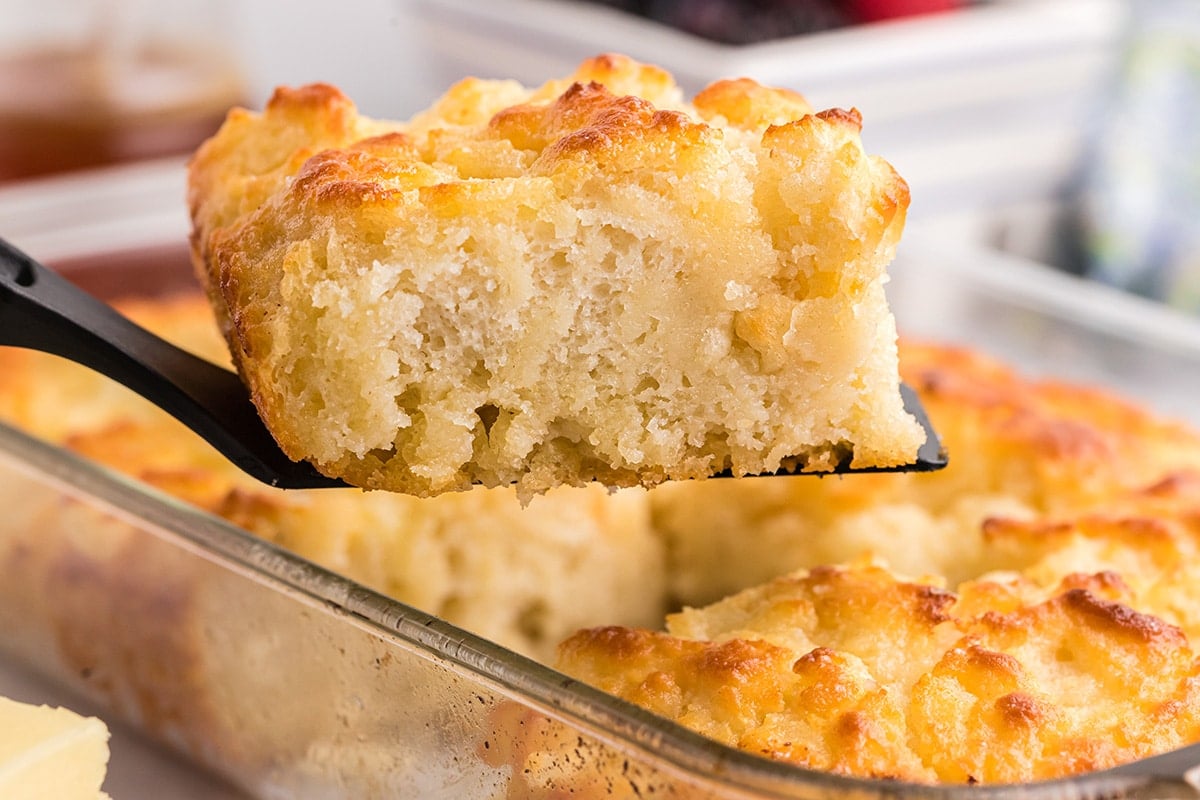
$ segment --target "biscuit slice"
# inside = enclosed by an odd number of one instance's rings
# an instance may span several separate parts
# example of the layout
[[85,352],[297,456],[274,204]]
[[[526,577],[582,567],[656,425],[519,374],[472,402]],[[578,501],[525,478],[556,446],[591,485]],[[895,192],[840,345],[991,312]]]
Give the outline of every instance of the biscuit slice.
[[195,262],[225,328],[234,359],[261,414],[287,455],[358,486],[423,495],[516,482],[525,496],[555,485],[597,480],[616,486],[701,477],[726,470],[741,476],[787,468],[824,472],[847,460],[853,468],[913,463],[924,433],[903,408],[898,386],[895,325],[884,296],[885,268],[899,239],[909,198],[907,186],[887,162],[863,152],[857,111],[813,111],[800,95],[742,80],[717,82],[686,103],[668,73],[623,57],[605,55],[586,62],[570,77],[530,90],[511,82],[466,79],[408,124],[364,118],[338,90],[322,84],[277,92],[261,115],[237,109],[191,161],[189,190]]

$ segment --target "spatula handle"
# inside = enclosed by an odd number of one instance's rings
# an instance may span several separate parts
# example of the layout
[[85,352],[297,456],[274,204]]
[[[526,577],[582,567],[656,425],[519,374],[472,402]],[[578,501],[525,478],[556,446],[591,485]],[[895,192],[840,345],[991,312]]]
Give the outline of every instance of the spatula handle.
[[72,360],[113,378],[167,411],[204,438],[244,471],[269,484],[295,488],[342,485],[316,473],[309,464],[293,462],[284,455],[260,419],[238,375],[180,349],[140,327],[0,238],[0,344],[39,350]]

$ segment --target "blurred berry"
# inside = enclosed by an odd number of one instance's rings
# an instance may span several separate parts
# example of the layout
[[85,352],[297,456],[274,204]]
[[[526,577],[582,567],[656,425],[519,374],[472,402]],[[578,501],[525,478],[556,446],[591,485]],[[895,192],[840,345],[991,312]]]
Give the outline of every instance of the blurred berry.
[[911,15],[959,8],[970,0],[590,0],[597,3],[638,15],[653,21],[708,40],[733,45],[748,44],[818,32],[849,25]]

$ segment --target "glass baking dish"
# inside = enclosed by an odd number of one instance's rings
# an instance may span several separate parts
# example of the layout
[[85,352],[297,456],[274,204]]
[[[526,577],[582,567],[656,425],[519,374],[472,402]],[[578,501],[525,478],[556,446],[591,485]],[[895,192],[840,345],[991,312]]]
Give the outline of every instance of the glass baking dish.
[[[0,650],[261,798],[525,797],[852,798],[1057,798],[1194,796],[1186,751],[1068,780],[1010,786],[938,787],[847,778],[803,770],[719,745],[458,628],[314,565],[216,518],[7,426],[0,430]],[[912,240],[895,265],[892,294],[901,328],[910,335],[957,339],[1015,360],[1028,369],[1104,382],[1169,411],[1198,413],[1186,400],[1200,396],[1200,335],[1195,322],[1073,284],[1032,265],[996,254]],[[163,165],[161,176],[127,204],[106,203],[106,195],[129,190],[116,171],[93,183],[59,182],[0,194],[0,232],[38,257],[56,262],[93,290],[187,280],[181,216],[177,165]],[[66,205],[83,190],[92,198],[87,219],[64,212],[53,221],[56,195]],[[113,229],[139,229],[136,247],[124,248],[106,225],[105,208]],[[148,281],[137,263],[177,266]],[[34,223],[13,211],[41,206]],[[164,201],[180,214],[163,215]]]

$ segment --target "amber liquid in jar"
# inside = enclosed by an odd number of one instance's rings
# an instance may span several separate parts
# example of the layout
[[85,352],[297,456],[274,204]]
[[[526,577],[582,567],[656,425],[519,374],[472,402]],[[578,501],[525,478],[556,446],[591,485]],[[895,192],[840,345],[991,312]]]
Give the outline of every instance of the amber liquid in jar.
[[76,50],[47,47],[0,56],[0,182],[126,161],[189,152],[217,129],[229,108],[243,101],[239,72],[221,55],[153,42],[126,54],[99,47]]

